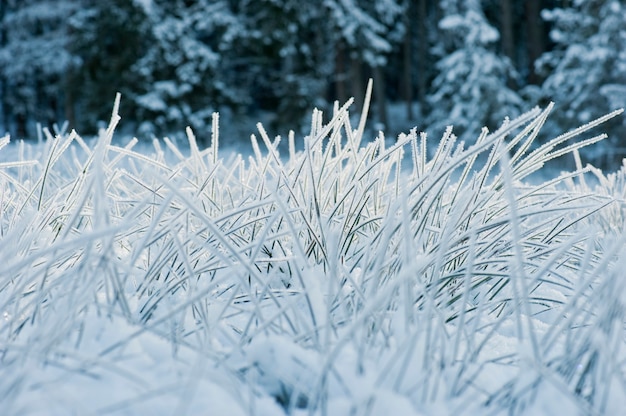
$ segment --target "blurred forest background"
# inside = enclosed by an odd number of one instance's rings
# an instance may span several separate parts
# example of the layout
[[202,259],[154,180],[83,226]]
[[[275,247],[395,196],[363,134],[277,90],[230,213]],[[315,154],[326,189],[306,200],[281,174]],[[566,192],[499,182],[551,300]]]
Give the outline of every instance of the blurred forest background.
[[[198,132],[208,131],[212,112],[220,111],[222,124],[234,125],[248,119],[266,121],[271,135],[306,128],[312,107],[331,111],[335,99],[342,103],[353,95],[359,108],[368,78],[374,79],[373,125],[391,135],[413,125],[439,136],[447,124],[454,124],[457,135],[471,140],[483,125],[496,128],[506,116],[514,117],[536,105],[558,104],[544,132],[548,135],[569,130],[626,103],[626,1],[620,0],[261,0],[0,0],[0,126],[17,138],[35,138],[37,122],[46,127],[65,122],[83,134],[91,134],[108,118],[116,91],[122,92],[123,125],[139,137],[161,136],[183,130],[188,124]],[[622,158],[626,141],[623,118],[603,127],[611,138],[593,158]]]

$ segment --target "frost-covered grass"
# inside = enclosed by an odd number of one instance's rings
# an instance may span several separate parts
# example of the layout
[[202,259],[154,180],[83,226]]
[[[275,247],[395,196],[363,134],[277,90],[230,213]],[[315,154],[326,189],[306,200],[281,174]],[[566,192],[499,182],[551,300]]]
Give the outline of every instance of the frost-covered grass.
[[[303,151],[295,151],[294,138],[289,136],[289,155],[278,155],[278,140],[270,139],[261,126],[248,161],[239,156],[224,161],[219,153],[217,116],[209,149],[200,150],[190,130],[188,157],[167,139],[142,152],[134,151],[135,140],[122,147],[110,144],[119,118],[115,109],[111,124],[90,147],[76,133],[48,138],[38,151],[23,144],[11,145],[18,156],[0,164],[0,414],[194,414],[265,415],[618,414],[626,401],[625,322],[626,167],[608,176],[589,166],[533,186],[524,181],[551,159],[571,154],[603,137],[585,138],[598,121],[535,148],[531,144],[551,111],[535,109],[491,132],[484,130],[474,144],[465,147],[447,130],[433,157],[428,159],[426,137],[411,131],[389,146],[382,135],[372,143],[363,141],[365,113],[357,127],[350,125],[349,103],[335,111],[327,125],[315,110]],[[31,162],[26,156],[29,151],[39,155]]]

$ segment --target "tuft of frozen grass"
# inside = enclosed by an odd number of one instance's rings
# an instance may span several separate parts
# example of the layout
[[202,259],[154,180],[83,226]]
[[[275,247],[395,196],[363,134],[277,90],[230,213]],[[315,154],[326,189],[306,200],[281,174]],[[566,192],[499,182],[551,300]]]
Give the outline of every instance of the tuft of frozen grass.
[[[409,414],[552,414],[555,404],[581,414],[615,414],[626,399],[623,268],[626,167],[607,175],[591,166],[582,167],[577,150],[604,137],[584,138],[588,131],[617,112],[537,147],[532,144],[552,109],[534,109],[491,132],[484,129],[472,145],[459,142],[449,127],[431,158],[427,155],[428,137],[413,130],[390,144],[382,134],[372,142],[363,139],[368,103],[356,128],[351,125],[348,102],[327,118],[315,109],[302,151],[296,151],[294,136],[289,134],[289,154],[280,155],[279,138],[271,139],[261,125],[251,140],[254,155],[245,161],[239,154],[225,161],[219,152],[218,115],[214,115],[211,148],[199,149],[194,133],[188,129],[189,151],[183,152],[171,140],[154,141],[152,149],[135,150],[136,139],[121,147],[111,143],[118,122],[119,96],[109,126],[91,147],[74,131],[53,136],[48,131],[34,161],[25,157],[27,145],[19,144],[19,157],[0,163],[0,412],[4,415],[58,413],[117,414],[199,414],[209,408],[220,414],[262,415],[291,414]],[[579,169],[536,185],[524,181],[551,159],[572,153]],[[9,138],[0,139],[0,152],[6,150]]]

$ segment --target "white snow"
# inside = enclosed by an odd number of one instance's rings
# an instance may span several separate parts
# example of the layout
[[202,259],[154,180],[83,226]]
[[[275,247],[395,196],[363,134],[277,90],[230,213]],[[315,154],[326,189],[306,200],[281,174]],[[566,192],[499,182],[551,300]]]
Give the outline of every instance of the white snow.
[[624,223],[626,167],[608,176],[596,170],[592,187],[582,171],[555,181],[529,185],[525,180],[563,147],[567,137],[541,145],[531,152],[520,148],[533,130],[514,136],[524,126],[539,127],[550,111],[535,109],[468,146],[457,146],[454,136],[446,136],[432,159],[424,153],[416,130],[393,141],[360,142],[345,109],[326,127],[316,111],[305,150],[281,159],[262,129],[259,140],[269,148],[256,150],[249,159],[227,158],[216,148],[198,149],[192,137],[184,150],[168,140],[152,142],[155,147],[111,144],[118,114],[93,146],[74,133],[33,145],[0,143],[0,225],[0,415],[88,414],[369,415],[509,414],[534,415],[619,412],[626,397],[624,315],[626,284],[620,273],[626,265]]

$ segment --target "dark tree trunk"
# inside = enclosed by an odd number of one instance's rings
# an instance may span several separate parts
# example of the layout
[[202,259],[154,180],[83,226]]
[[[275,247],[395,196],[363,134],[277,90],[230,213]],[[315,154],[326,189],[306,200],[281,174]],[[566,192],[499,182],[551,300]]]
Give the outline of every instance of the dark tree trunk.
[[0,76],[0,111],[1,109],[0,116],[1,118],[0,123],[3,129],[0,133],[2,135],[9,131],[9,122],[8,107],[5,98],[7,94],[7,85],[6,81],[4,77]]
[[427,15],[427,4],[426,0],[417,0],[417,15],[415,21],[417,28],[417,60],[416,64],[417,72],[417,88],[418,100],[420,105],[421,117],[426,113],[427,80],[428,50]]
[[[0,132],[3,134],[9,130],[9,107],[6,100],[8,87],[8,83],[3,74],[0,74],[0,96],[1,118],[0,122],[4,131]],[[0,0],[0,48],[6,47],[7,41],[7,37],[6,28],[4,22],[5,16],[7,12],[7,0]]]
[[538,84],[540,80],[534,69],[535,62],[545,50],[544,35],[544,28],[543,21],[540,15],[542,7],[540,0],[528,0],[526,3],[527,28],[528,38],[528,77],[527,82],[530,84]]
[[411,22],[412,10],[412,2],[409,0],[404,20],[405,29],[405,33],[403,47],[403,76],[402,89],[404,98],[406,105],[406,114],[407,120],[413,120],[414,116],[413,111],[413,93],[412,70],[412,26]]
[[19,113],[15,115],[16,119],[16,135],[18,139],[25,139],[27,138],[26,133],[26,117],[23,113]]
[[358,112],[362,108],[365,90],[365,86],[363,80],[362,67],[362,63],[359,57],[352,56],[350,60],[351,85],[352,95],[355,100],[354,107]]
[[336,97],[333,97],[332,100],[338,100],[341,106],[349,99],[346,86],[346,80],[347,76],[346,69],[346,53],[345,48],[342,41],[338,43],[335,49],[335,74],[334,78],[335,82],[335,91]]
[[[66,121],[68,122],[70,130],[76,128],[75,109],[75,93],[76,83],[78,82],[75,69],[70,64],[70,66],[64,75],[61,85],[63,85],[63,115]],[[67,25],[67,34],[69,39],[73,40],[75,34],[71,25]]]
[[64,116],[68,123],[69,123],[69,129],[76,128],[75,110],[74,85],[74,78],[71,73],[66,76],[64,96]]
[[513,13],[511,0],[501,0],[501,23],[500,27],[502,52],[515,63],[514,33],[513,26]]
[[384,69],[380,66],[376,66],[372,68],[373,75],[374,91],[374,99],[376,104],[377,114],[378,121],[386,128],[388,127],[387,106],[385,91],[386,91],[386,87]]

